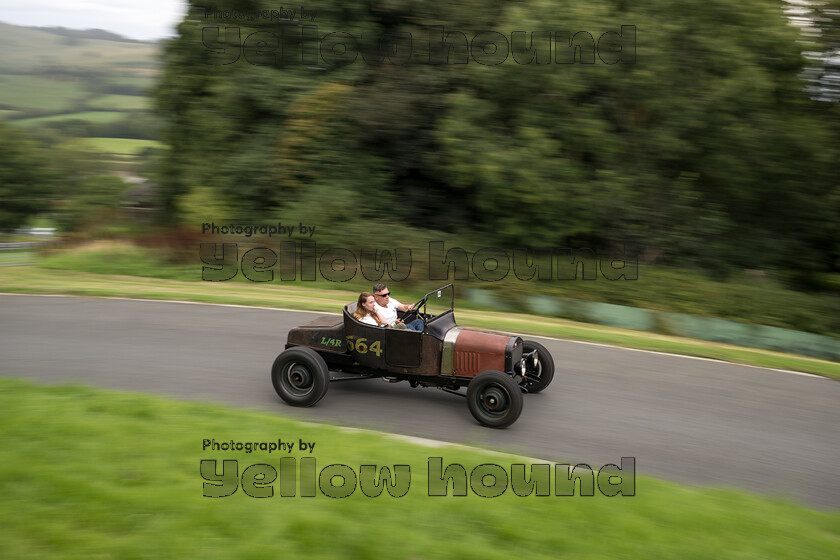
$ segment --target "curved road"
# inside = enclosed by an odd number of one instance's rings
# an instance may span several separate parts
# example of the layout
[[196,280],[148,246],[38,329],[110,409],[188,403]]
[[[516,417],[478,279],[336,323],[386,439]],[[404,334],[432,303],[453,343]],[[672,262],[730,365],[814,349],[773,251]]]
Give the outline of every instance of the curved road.
[[486,446],[555,462],[585,462],[596,468],[626,456],[635,456],[637,472],[687,483],[737,487],[828,509],[840,508],[840,383],[829,379],[695,359],[579,343],[550,340],[544,341],[559,367],[553,385],[543,394],[525,396],[525,407],[519,420],[505,431],[482,428],[472,418],[463,399],[434,389],[411,389],[406,383],[388,384],[375,380],[331,384],[325,399],[311,409],[287,407],[274,393],[269,376],[271,364],[283,347],[288,330],[319,315],[313,313],[140,301],[0,295],[0,375],[54,383],[72,382],[257,408],[310,421],[323,421],[435,439]]

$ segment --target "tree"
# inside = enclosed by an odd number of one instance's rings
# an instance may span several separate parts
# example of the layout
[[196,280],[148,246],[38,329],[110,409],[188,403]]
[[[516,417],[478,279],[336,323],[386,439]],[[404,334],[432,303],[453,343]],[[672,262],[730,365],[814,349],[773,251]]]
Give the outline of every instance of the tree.
[[43,150],[22,132],[6,125],[0,123],[0,229],[12,230],[24,224],[28,218],[48,209],[53,191],[55,178],[48,167],[48,160]]
[[[292,208],[299,213],[335,188],[335,201],[392,200],[388,220],[430,231],[430,236],[449,233],[499,246],[638,246],[661,263],[696,266],[721,274],[732,268],[797,268],[809,275],[839,267],[837,229],[824,226],[838,221],[837,165],[840,135],[826,108],[808,99],[799,76],[806,62],[797,43],[799,35],[773,0],[657,0],[642,4],[605,0],[588,3],[540,0],[448,3],[432,0],[406,5],[327,1],[318,15],[319,35],[307,39],[298,23],[239,19],[204,21],[201,12],[190,14],[166,49],[164,75],[155,95],[166,122],[164,138],[171,148],[159,182],[172,214],[180,197],[198,185],[223,194],[243,217],[283,215]],[[364,218],[368,230],[386,220],[343,209],[332,200],[324,203],[331,216],[347,216],[339,228]],[[346,39],[341,57],[320,49],[332,30]],[[411,56],[401,58],[395,37],[411,37]],[[264,0],[233,5],[271,9]],[[457,46],[451,51],[437,49],[444,37]],[[524,50],[533,40],[538,52],[532,58]],[[301,51],[316,55],[301,65]],[[495,47],[481,42],[495,36]]]

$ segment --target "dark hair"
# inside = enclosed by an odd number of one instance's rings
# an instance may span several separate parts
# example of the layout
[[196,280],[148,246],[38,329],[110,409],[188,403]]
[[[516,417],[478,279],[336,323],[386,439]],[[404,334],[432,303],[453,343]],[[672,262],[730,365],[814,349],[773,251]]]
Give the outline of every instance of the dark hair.
[[387,286],[386,284],[382,283],[376,283],[378,284],[373,285],[372,289],[373,293],[380,292],[384,290]]

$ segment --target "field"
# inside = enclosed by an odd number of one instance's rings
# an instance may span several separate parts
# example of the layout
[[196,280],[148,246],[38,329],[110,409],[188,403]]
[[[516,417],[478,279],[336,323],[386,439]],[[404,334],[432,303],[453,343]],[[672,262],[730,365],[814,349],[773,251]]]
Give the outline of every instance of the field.
[[95,98],[87,102],[88,107],[92,109],[103,110],[119,110],[123,111],[138,110],[147,110],[150,106],[150,101],[147,97],[132,95],[121,95],[113,94]]
[[84,145],[94,152],[103,153],[133,155],[138,155],[144,150],[148,148],[159,148],[164,145],[159,142],[148,140],[115,138],[83,138]]
[[3,105],[9,107],[18,107],[21,112],[35,110],[58,113],[78,107],[89,94],[84,88],[83,80],[76,78],[66,78],[44,75],[0,75],[0,99]]
[[81,112],[56,115],[10,121],[10,124],[25,128],[31,128],[39,125],[45,123],[60,121],[77,120],[98,123],[104,123],[115,122],[125,117],[125,113],[114,111],[87,111]]
[[[0,121],[35,133],[46,127],[62,130],[65,136],[91,136],[85,143],[89,151],[100,151],[105,157],[90,161],[100,170],[135,171],[140,164],[138,157],[144,148],[151,145],[151,100],[148,93],[156,81],[159,44],[125,40],[117,36],[95,31],[52,30],[29,28],[0,23],[0,35],[3,39],[4,56],[0,63]],[[83,125],[61,125],[68,121],[82,121]],[[127,161],[113,154],[123,154],[131,156]],[[118,137],[106,142],[104,136]]]
[[[528,478],[531,465],[562,463],[562,459],[529,459],[451,445],[426,446],[389,435],[293,421],[271,413],[244,411],[208,404],[190,404],[154,397],[69,386],[43,387],[5,378],[0,381],[0,489],[4,497],[0,509],[0,546],[8,558],[177,557],[246,558],[308,557],[317,558],[456,558],[506,559],[526,553],[528,558],[789,558],[830,559],[840,546],[840,517],[835,513],[821,513],[778,500],[750,495],[740,491],[691,487],[648,478],[640,469],[621,486],[629,495],[583,495],[583,485],[560,497],[553,481],[544,497],[513,485],[513,463],[524,464]],[[473,478],[464,496],[454,496],[452,484],[433,483],[436,466],[462,465],[469,476],[477,465],[495,465],[511,477],[489,493]],[[275,442],[279,440],[296,443],[290,452],[215,450],[211,442]],[[247,467],[260,463],[283,473],[274,484],[245,485]],[[237,473],[223,492],[217,484],[223,460],[236,461]],[[327,465],[344,465],[343,474],[359,480],[330,477]],[[397,486],[390,491],[380,484],[383,466]],[[362,476],[361,465],[374,465],[377,481]],[[300,441],[316,444],[311,452],[300,451]],[[279,460],[295,462],[295,471],[284,470]],[[360,486],[362,480],[380,483],[378,496],[372,485]],[[210,498],[213,492],[223,494],[235,488],[231,496]],[[201,471],[201,461],[214,461]]]

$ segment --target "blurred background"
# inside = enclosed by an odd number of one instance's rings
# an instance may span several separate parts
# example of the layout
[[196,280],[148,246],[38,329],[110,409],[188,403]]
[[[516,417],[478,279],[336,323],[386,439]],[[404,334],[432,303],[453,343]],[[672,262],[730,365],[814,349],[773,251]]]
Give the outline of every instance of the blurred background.
[[7,243],[53,237],[53,247],[69,248],[104,238],[120,239],[122,252],[152,247],[158,268],[192,264],[188,279],[198,279],[197,242],[213,240],[199,233],[203,222],[257,224],[308,222],[320,226],[315,241],[323,247],[427,247],[430,240],[446,240],[448,247],[568,247],[636,256],[648,288],[619,283],[504,282],[482,288],[506,290],[517,302],[521,292],[559,294],[579,299],[727,318],[830,335],[839,332],[840,193],[838,189],[840,33],[837,2],[754,0],[744,3],[663,0],[636,6],[624,1],[414,2],[409,8],[392,2],[316,2],[300,7],[231,0],[221,7],[179,2],[104,5],[35,3],[10,8],[1,27],[0,122],[0,227]]

